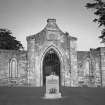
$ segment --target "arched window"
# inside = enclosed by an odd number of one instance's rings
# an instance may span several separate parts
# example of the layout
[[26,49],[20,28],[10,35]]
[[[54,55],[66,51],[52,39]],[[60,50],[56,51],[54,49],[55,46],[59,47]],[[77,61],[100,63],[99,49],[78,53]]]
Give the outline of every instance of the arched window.
[[89,76],[90,72],[90,69],[89,71],[90,67],[89,68],[90,64],[88,60],[85,62],[85,69],[84,74],[85,76]]
[[17,62],[16,58],[12,58],[10,62],[10,68],[9,73],[9,77],[14,78],[16,78],[18,75],[17,66]]

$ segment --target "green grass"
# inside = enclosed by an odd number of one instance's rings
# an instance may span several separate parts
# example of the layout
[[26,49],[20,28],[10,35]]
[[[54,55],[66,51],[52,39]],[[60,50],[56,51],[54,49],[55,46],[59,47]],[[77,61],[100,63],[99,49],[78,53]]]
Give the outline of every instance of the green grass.
[[43,99],[43,95],[44,93],[42,88],[37,88],[15,87],[16,88],[12,87],[11,88],[7,87],[0,87],[0,105],[105,105],[105,88],[71,88],[63,87],[61,88],[62,96],[64,96],[60,99],[52,99],[54,100]]

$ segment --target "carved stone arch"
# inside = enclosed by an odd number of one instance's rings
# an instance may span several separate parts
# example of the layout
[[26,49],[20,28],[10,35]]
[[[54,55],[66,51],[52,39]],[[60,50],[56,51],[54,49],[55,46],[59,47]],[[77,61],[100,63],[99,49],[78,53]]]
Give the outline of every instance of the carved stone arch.
[[9,65],[9,76],[10,78],[14,78],[18,77],[18,71],[17,64],[17,60],[14,56],[14,58],[11,58]]
[[[39,70],[41,70],[40,74],[41,72],[40,76],[41,74],[41,84],[43,87],[43,65],[44,59],[47,53],[51,52],[49,51],[54,51],[54,52],[57,56],[59,60],[60,64],[60,82],[63,82],[62,81],[62,72],[63,68],[62,70],[63,66],[62,68],[63,64],[62,66],[63,62],[62,55],[58,48],[56,48],[56,47],[52,45],[50,46],[45,49],[41,58],[41,67],[40,65],[41,69]],[[60,84],[61,84],[62,83],[60,83]]]

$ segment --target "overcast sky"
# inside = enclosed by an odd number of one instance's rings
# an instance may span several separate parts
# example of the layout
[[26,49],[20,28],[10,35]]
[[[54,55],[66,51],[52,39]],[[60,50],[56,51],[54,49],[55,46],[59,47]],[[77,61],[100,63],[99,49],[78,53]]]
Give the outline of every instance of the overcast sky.
[[58,25],[61,30],[65,32],[69,32],[71,36],[77,37],[78,39],[77,44],[78,50],[88,50],[91,48],[96,48],[100,46],[102,46],[98,37],[100,35],[100,31],[96,23],[91,22],[94,18],[93,12],[91,10],[87,10],[85,7],[86,2],[91,1],[93,0],[0,0],[0,28],[6,28],[12,31],[14,36],[22,43],[26,50],[27,48],[26,36],[28,36],[39,32],[44,28],[47,23],[46,20],[49,18],[55,18]]

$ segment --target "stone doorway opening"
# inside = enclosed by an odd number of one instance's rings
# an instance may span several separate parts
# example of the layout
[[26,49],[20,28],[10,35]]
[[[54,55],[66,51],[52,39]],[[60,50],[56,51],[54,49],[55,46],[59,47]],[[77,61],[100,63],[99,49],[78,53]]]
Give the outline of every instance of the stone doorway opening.
[[43,86],[45,86],[46,82],[46,76],[48,76],[52,74],[53,73],[58,76],[59,76],[59,85],[60,83],[60,60],[58,56],[58,55],[54,49],[50,49],[45,55],[43,61]]

